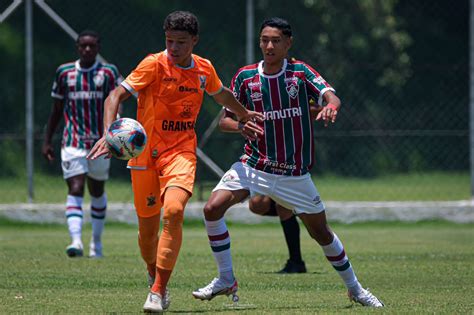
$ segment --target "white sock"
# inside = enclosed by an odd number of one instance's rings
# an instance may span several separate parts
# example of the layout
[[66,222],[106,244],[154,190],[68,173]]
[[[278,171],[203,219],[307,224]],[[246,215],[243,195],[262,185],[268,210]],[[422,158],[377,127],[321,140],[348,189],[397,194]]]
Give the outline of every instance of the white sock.
[[235,280],[233,272],[232,260],[231,256],[230,247],[230,236],[227,229],[224,218],[222,218],[216,221],[209,221],[205,220],[205,223],[210,245],[213,252],[214,257],[218,266],[219,273],[219,277],[225,284],[232,285]]
[[353,270],[348,258],[345,253],[342,242],[339,239],[335,233],[334,238],[331,244],[325,246],[321,246],[326,257],[331,264],[338,273],[344,282],[347,288],[353,293],[358,293],[361,287]]
[[67,198],[65,215],[66,215],[69,232],[71,239],[73,244],[80,244],[82,248],[82,241],[81,237],[82,231],[83,215],[82,206],[83,198],[76,196],[68,195]]
[[96,198],[91,196],[91,213],[92,235],[92,239],[94,243],[101,243],[101,237],[104,227],[106,214],[107,202],[107,197],[105,193],[100,197]]

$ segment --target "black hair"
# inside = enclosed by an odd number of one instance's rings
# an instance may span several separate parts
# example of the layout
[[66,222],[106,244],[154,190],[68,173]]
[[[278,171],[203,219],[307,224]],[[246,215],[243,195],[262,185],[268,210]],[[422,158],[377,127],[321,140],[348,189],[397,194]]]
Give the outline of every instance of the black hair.
[[290,24],[285,20],[281,18],[277,17],[271,17],[273,18],[266,19],[262,24],[260,28],[260,34],[264,28],[268,26],[276,28],[282,31],[283,34],[289,37],[293,36],[292,35],[292,32]]
[[97,43],[100,43],[100,35],[95,31],[86,29],[86,30],[81,31],[78,35],[77,40],[76,38],[76,43],[78,43],[80,38],[86,36],[88,36],[93,37],[97,39]]
[[164,31],[174,30],[179,31],[185,31],[194,36],[198,34],[199,30],[199,24],[198,20],[196,16],[190,12],[186,11],[176,11],[171,13],[165,18],[163,26]]

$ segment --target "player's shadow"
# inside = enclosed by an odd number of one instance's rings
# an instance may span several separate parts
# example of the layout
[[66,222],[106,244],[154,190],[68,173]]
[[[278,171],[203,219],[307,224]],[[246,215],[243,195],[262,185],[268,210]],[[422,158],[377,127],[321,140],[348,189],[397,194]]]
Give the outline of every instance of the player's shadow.
[[304,273],[281,273],[278,271],[265,271],[261,272],[257,272],[257,273],[262,274],[269,274],[281,276],[288,276],[313,274],[320,275],[325,274],[325,272],[317,271],[308,272]]
[[[259,310],[257,306],[253,304],[248,304],[238,304],[235,306],[231,304],[224,306],[220,308],[200,310],[168,310],[167,313],[177,313],[175,314],[184,313],[202,313],[217,312],[222,313],[243,311],[241,312],[249,311],[253,311],[258,312]],[[266,310],[260,309],[260,311],[274,311],[280,313],[289,313],[298,310],[298,306],[287,306],[285,307],[277,307],[270,310]]]
[[[185,309],[177,310],[168,310],[167,313],[174,313],[178,314],[183,313],[202,313],[217,312],[222,313],[243,311],[242,312],[248,311],[263,312],[272,312],[284,314],[288,314],[296,312],[318,313],[320,310],[317,309],[317,306],[313,309],[304,308],[304,309],[297,305],[293,306],[275,307],[271,309],[259,309],[258,306],[251,304],[245,304],[238,306],[232,306],[230,303],[227,308],[226,304],[221,308],[197,310],[183,310]],[[339,308],[340,310],[345,309],[347,310],[355,308],[355,304],[351,304]]]

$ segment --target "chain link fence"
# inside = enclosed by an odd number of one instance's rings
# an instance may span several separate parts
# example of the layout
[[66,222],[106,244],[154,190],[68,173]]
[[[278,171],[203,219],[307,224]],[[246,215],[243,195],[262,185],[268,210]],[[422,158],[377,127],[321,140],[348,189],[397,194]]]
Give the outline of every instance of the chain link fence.
[[[319,189],[331,200],[453,200],[470,198],[469,178],[468,35],[469,5],[467,0],[459,0],[454,4],[424,0],[364,1],[294,0],[254,0],[255,29],[255,61],[259,61],[258,34],[260,22],[266,17],[277,16],[285,18],[293,25],[294,39],[291,55],[312,65],[334,86],[343,103],[343,108],[335,125],[325,128],[317,123],[315,132],[316,164],[312,171]],[[45,2],[77,32],[86,29],[94,29],[102,35],[101,55],[108,61],[117,65],[125,77],[145,55],[164,49],[163,20],[168,13],[175,10],[189,10],[200,18],[200,41],[194,52],[211,60],[226,86],[239,67],[245,65],[246,1],[132,1],[53,0]],[[0,26],[0,68],[1,90],[0,109],[3,122],[0,126],[0,203],[27,201],[27,187],[25,171],[25,143],[24,7],[20,6]],[[42,136],[52,103],[50,92],[55,70],[59,64],[77,59],[74,42],[46,13],[34,5],[34,78],[35,190],[39,200],[63,201],[66,192],[59,163],[49,164],[40,156]],[[240,156],[243,142],[240,136],[225,134],[215,130],[200,148],[224,171]],[[195,129],[201,137],[213,122],[220,109],[210,98],[206,98]],[[203,187],[213,186],[219,178],[200,161],[197,173],[197,196],[201,195]],[[128,187],[129,175],[122,162],[114,160],[111,172],[112,181]],[[135,117],[134,99],[124,105],[124,116]],[[129,188],[120,194],[120,201],[131,201],[132,195]],[[10,1],[1,1],[0,11],[5,10]],[[56,141],[59,154],[59,132]]]

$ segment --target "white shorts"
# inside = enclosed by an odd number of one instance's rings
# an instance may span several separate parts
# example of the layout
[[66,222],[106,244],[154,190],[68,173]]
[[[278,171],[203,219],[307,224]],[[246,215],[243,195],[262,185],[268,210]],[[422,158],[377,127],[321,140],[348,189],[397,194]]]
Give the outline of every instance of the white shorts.
[[91,160],[85,159],[89,151],[87,150],[73,148],[69,147],[61,148],[61,163],[63,174],[64,179],[83,174],[87,174],[87,176],[93,179],[100,181],[104,181],[108,179],[109,175],[110,159],[105,159],[103,156],[95,160]]
[[325,206],[321,199],[318,191],[313,182],[309,173],[301,176],[289,176],[272,174],[257,170],[245,165],[241,162],[235,162],[232,166],[224,175],[213,191],[222,190],[239,190],[244,189],[250,191],[251,196],[258,195],[267,195],[280,205],[291,210],[296,214],[303,213],[319,213],[325,210]]

